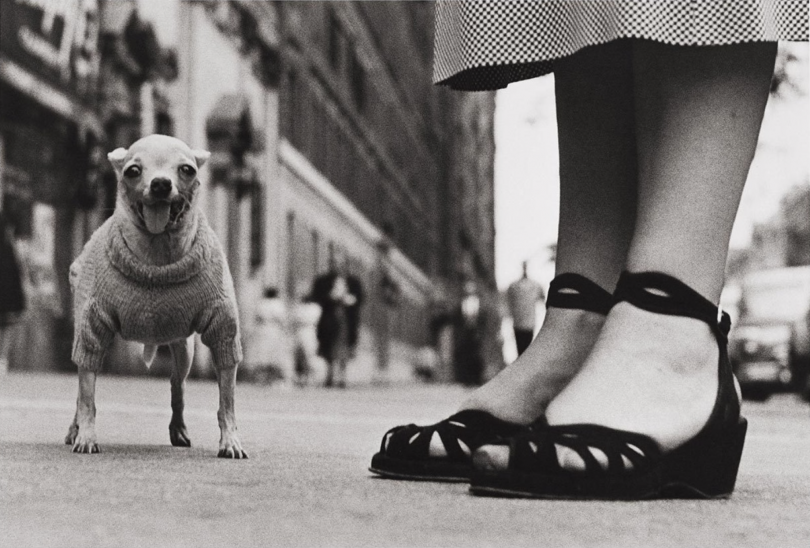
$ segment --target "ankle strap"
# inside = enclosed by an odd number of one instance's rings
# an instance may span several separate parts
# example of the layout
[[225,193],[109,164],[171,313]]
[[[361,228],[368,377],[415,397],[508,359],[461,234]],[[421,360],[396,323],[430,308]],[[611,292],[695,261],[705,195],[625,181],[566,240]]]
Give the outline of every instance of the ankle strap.
[[700,320],[708,324],[718,337],[727,338],[731,325],[730,316],[693,289],[676,278],[660,272],[650,272],[632,273],[624,271],[621,275],[614,294],[615,302],[626,301],[642,309],[656,313],[689,317]]
[[548,297],[546,303],[547,307],[577,309],[589,311],[607,315],[615,302],[613,295],[594,282],[579,274],[573,273],[564,273],[555,277],[550,284]]

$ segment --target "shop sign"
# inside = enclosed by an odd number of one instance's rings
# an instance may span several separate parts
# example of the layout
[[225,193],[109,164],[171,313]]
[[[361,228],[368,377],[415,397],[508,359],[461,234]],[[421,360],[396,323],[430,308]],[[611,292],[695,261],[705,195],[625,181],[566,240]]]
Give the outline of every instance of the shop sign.
[[89,98],[92,83],[98,72],[98,31],[99,23],[98,0],[1,0],[0,5],[0,50],[3,56],[20,65],[58,88],[72,93],[80,98]]

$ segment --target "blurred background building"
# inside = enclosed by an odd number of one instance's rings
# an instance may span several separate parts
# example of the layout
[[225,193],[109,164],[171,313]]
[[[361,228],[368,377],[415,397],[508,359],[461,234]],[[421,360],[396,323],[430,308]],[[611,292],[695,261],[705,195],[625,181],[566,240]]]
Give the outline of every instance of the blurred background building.
[[[11,219],[27,279],[28,308],[11,353],[11,368],[34,370],[70,369],[71,315],[67,270],[93,231],[112,213],[117,186],[105,153],[152,132],[170,134],[214,153],[202,171],[201,204],[226,250],[237,290],[247,355],[258,331],[257,308],[268,289],[275,289],[289,314],[280,316],[282,334],[271,365],[283,372],[292,371],[298,345],[295,309],[309,293],[314,278],[342,258],[364,287],[359,349],[349,371],[349,381],[408,379],[417,360],[435,379],[475,383],[502,367],[499,333],[500,319],[495,278],[493,188],[495,94],[459,94],[432,86],[433,8],[432,2],[286,2],[147,0],[4,0],[0,5],[0,180],[4,210]],[[120,373],[144,370],[134,350],[119,340],[107,367]],[[205,375],[211,371],[203,347],[195,360],[195,373]],[[455,358],[474,347],[474,366]]]

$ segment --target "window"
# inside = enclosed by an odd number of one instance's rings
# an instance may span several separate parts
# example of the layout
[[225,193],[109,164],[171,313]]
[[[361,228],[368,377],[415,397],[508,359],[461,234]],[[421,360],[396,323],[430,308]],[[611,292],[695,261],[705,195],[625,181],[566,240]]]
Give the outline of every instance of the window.
[[332,269],[336,263],[336,250],[334,242],[330,241],[328,244],[328,253],[329,269]]
[[366,103],[366,77],[365,70],[356,53],[356,43],[346,32],[335,13],[331,10],[328,20],[328,56],[329,64],[335,72],[348,87],[351,98],[358,110],[363,111]]
[[297,299],[296,290],[295,251],[295,214],[291,210],[287,215],[287,233],[286,237],[287,241],[287,294],[290,299]]
[[155,116],[155,131],[160,134],[167,135],[174,135],[174,122],[170,114],[164,111],[158,111]]
[[345,39],[341,25],[335,13],[330,11],[328,25],[329,23],[329,43],[328,45],[329,49],[328,53],[330,66],[336,70],[340,69],[342,54],[342,50],[344,49]]
[[318,231],[313,229],[312,234],[312,249],[313,271],[316,276],[321,273],[320,256],[320,239]]
[[251,207],[250,216],[251,224],[250,228],[251,232],[250,237],[250,263],[253,268],[259,268],[264,262],[265,232],[265,198],[264,186],[260,184],[256,184],[252,187],[251,200]]
[[366,78],[365,69],[354,52],[351,57],[351,66],[350,73],[352,98],[358,110],[363,111],[366,104]]

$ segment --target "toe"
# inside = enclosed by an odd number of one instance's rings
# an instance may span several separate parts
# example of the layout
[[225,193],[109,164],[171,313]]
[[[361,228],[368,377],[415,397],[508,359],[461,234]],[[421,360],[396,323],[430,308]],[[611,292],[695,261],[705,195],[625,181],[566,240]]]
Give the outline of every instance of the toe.
[[191,445],[190,439],[185,435],[181,433],[173,433],[170,437],[172,445],[178,447],[190,447]]
[[476,450],[473,456],[473,464],[476,469],[495,471],[504,470],[508,467],[510,450],[509,446],[505,445],[485,445]]
[[73,445],[72,450],[73,453],[88,454],[96,454],[101,453],[99,446],[95,443],[77,443]]
[[429,445],[428,452],[430,457],[439,458],[443,458],[447,456],[447,451],[441,438],[438,432],[434,431],[431,437]]
[[240,448],[236,447],[227,447],[219,450],[217,455],[219,458],[238,459],[248,459],[247,453]]

